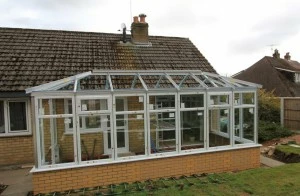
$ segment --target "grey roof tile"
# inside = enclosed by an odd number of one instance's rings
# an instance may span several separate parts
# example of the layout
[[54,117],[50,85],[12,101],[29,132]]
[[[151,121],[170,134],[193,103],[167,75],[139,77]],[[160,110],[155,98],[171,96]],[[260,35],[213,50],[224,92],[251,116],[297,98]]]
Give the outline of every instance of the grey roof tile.
[[66,31],[29,29],[11,28],[0,28],[0,91],[22,91],[27,88],[80,73],[97,69],[120,70],[129,69],[133,70],[150,69],[194,69],[215,73],[215,70],[189,39],[176,37],[150,36],[149,39],[152,44],[152,47],[144,47],[120,44],[120,40],[123,35],[118,34]]

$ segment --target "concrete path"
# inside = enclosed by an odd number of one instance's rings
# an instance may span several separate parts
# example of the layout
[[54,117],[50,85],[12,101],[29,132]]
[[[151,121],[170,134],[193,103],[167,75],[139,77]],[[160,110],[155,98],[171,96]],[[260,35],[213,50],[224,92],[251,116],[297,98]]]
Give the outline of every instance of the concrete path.
[[31,192],[32,190],[32,181],[31,174],[28,172],[32,169],[31,168],[28,168],[24,169],[14,169],[4,170],[0,170],[0,183],[4,184],[5,185],[10,185],[2,192],[1,196],[26,196],[30,190]]
[[269,167],[274,167],[282,165],[286,164],[281,162],[280,162],[276,160],[266,157],[262,155],[260,155],[260,159],[261,163]]

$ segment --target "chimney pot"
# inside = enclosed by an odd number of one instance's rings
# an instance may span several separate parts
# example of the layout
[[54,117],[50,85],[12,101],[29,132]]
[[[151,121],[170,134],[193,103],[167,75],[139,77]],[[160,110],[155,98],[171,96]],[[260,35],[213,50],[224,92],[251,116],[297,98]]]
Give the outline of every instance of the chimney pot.
[[284,59],[289,60],[291,59],[291,57],[289,53],[288,51],[284,57]]
[[145,14],[141,14],[139,15],[140,19],[139,22],[137,17],[135,18],[134,16],[134,21],[131,25],[131,39],[132,43],[137,44],[149,44],[148,27],[149,27],[148,23],[145,22],[145,18],[146,16]]
[[135,23],[139,23],[138,16],[134,16],[133,19],[134,24]]
[[278,50],[276,48],[273,55],[274,58],[280,58],[280,54]]
[[141,14],[139,15],[140,19],[140,23],[145,23],[146,14],[145,16],[145,14]]

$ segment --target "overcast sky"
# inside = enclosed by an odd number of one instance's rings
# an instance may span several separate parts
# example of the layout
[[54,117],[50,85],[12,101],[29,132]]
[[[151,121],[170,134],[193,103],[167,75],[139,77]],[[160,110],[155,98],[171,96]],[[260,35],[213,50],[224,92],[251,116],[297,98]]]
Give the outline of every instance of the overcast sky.
[[234,0],[132,0],[10,0],[0,0],[0,27],[12,27],[65,30],[88,31],[99,32],[118,33],[121,23],[125,23],[129,29],[133,16],[144,12],[147,16],[146,20],[149,24],[149,35],[188,37],[221,75],[231,75],[247,68],[265,56],[272,56],[272,49],[278,48],[282,58],[286,52],[290,52],[291,59],[300,61],[300,0],[254,0],[248,1]]

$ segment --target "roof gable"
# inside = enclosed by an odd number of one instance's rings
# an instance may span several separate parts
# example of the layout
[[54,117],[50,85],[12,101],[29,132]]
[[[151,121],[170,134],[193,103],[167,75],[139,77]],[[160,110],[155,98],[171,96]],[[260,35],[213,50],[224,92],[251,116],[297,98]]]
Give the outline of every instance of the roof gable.
[[[291,60],[279,59],[275,58],[266,56],[247,69],[235,75],[234,78],[235,78],[263,85],[263,88],[270,92],[274,90],[274,94],[280,97],[287,97],[300,96],[300,85],[295,83],[291,81],[287,78],[284,70],[292,71],[290,69],[291,67],[289,61]],[[295,62],[297,61],[292,61]]]
[[152,46],[138,46],[130,44],[122,44],[120,41],[123,35],[117,34],[68,31],[44,30],[9,28],[0,28],[0,91],[22,91],[27,88],[81,73],[97,69],[108,70],[153,70],[157,69],[174,70],[198,70],[215,73],[215,70],[189,39],[176,37],[149,36],[149,40]]

